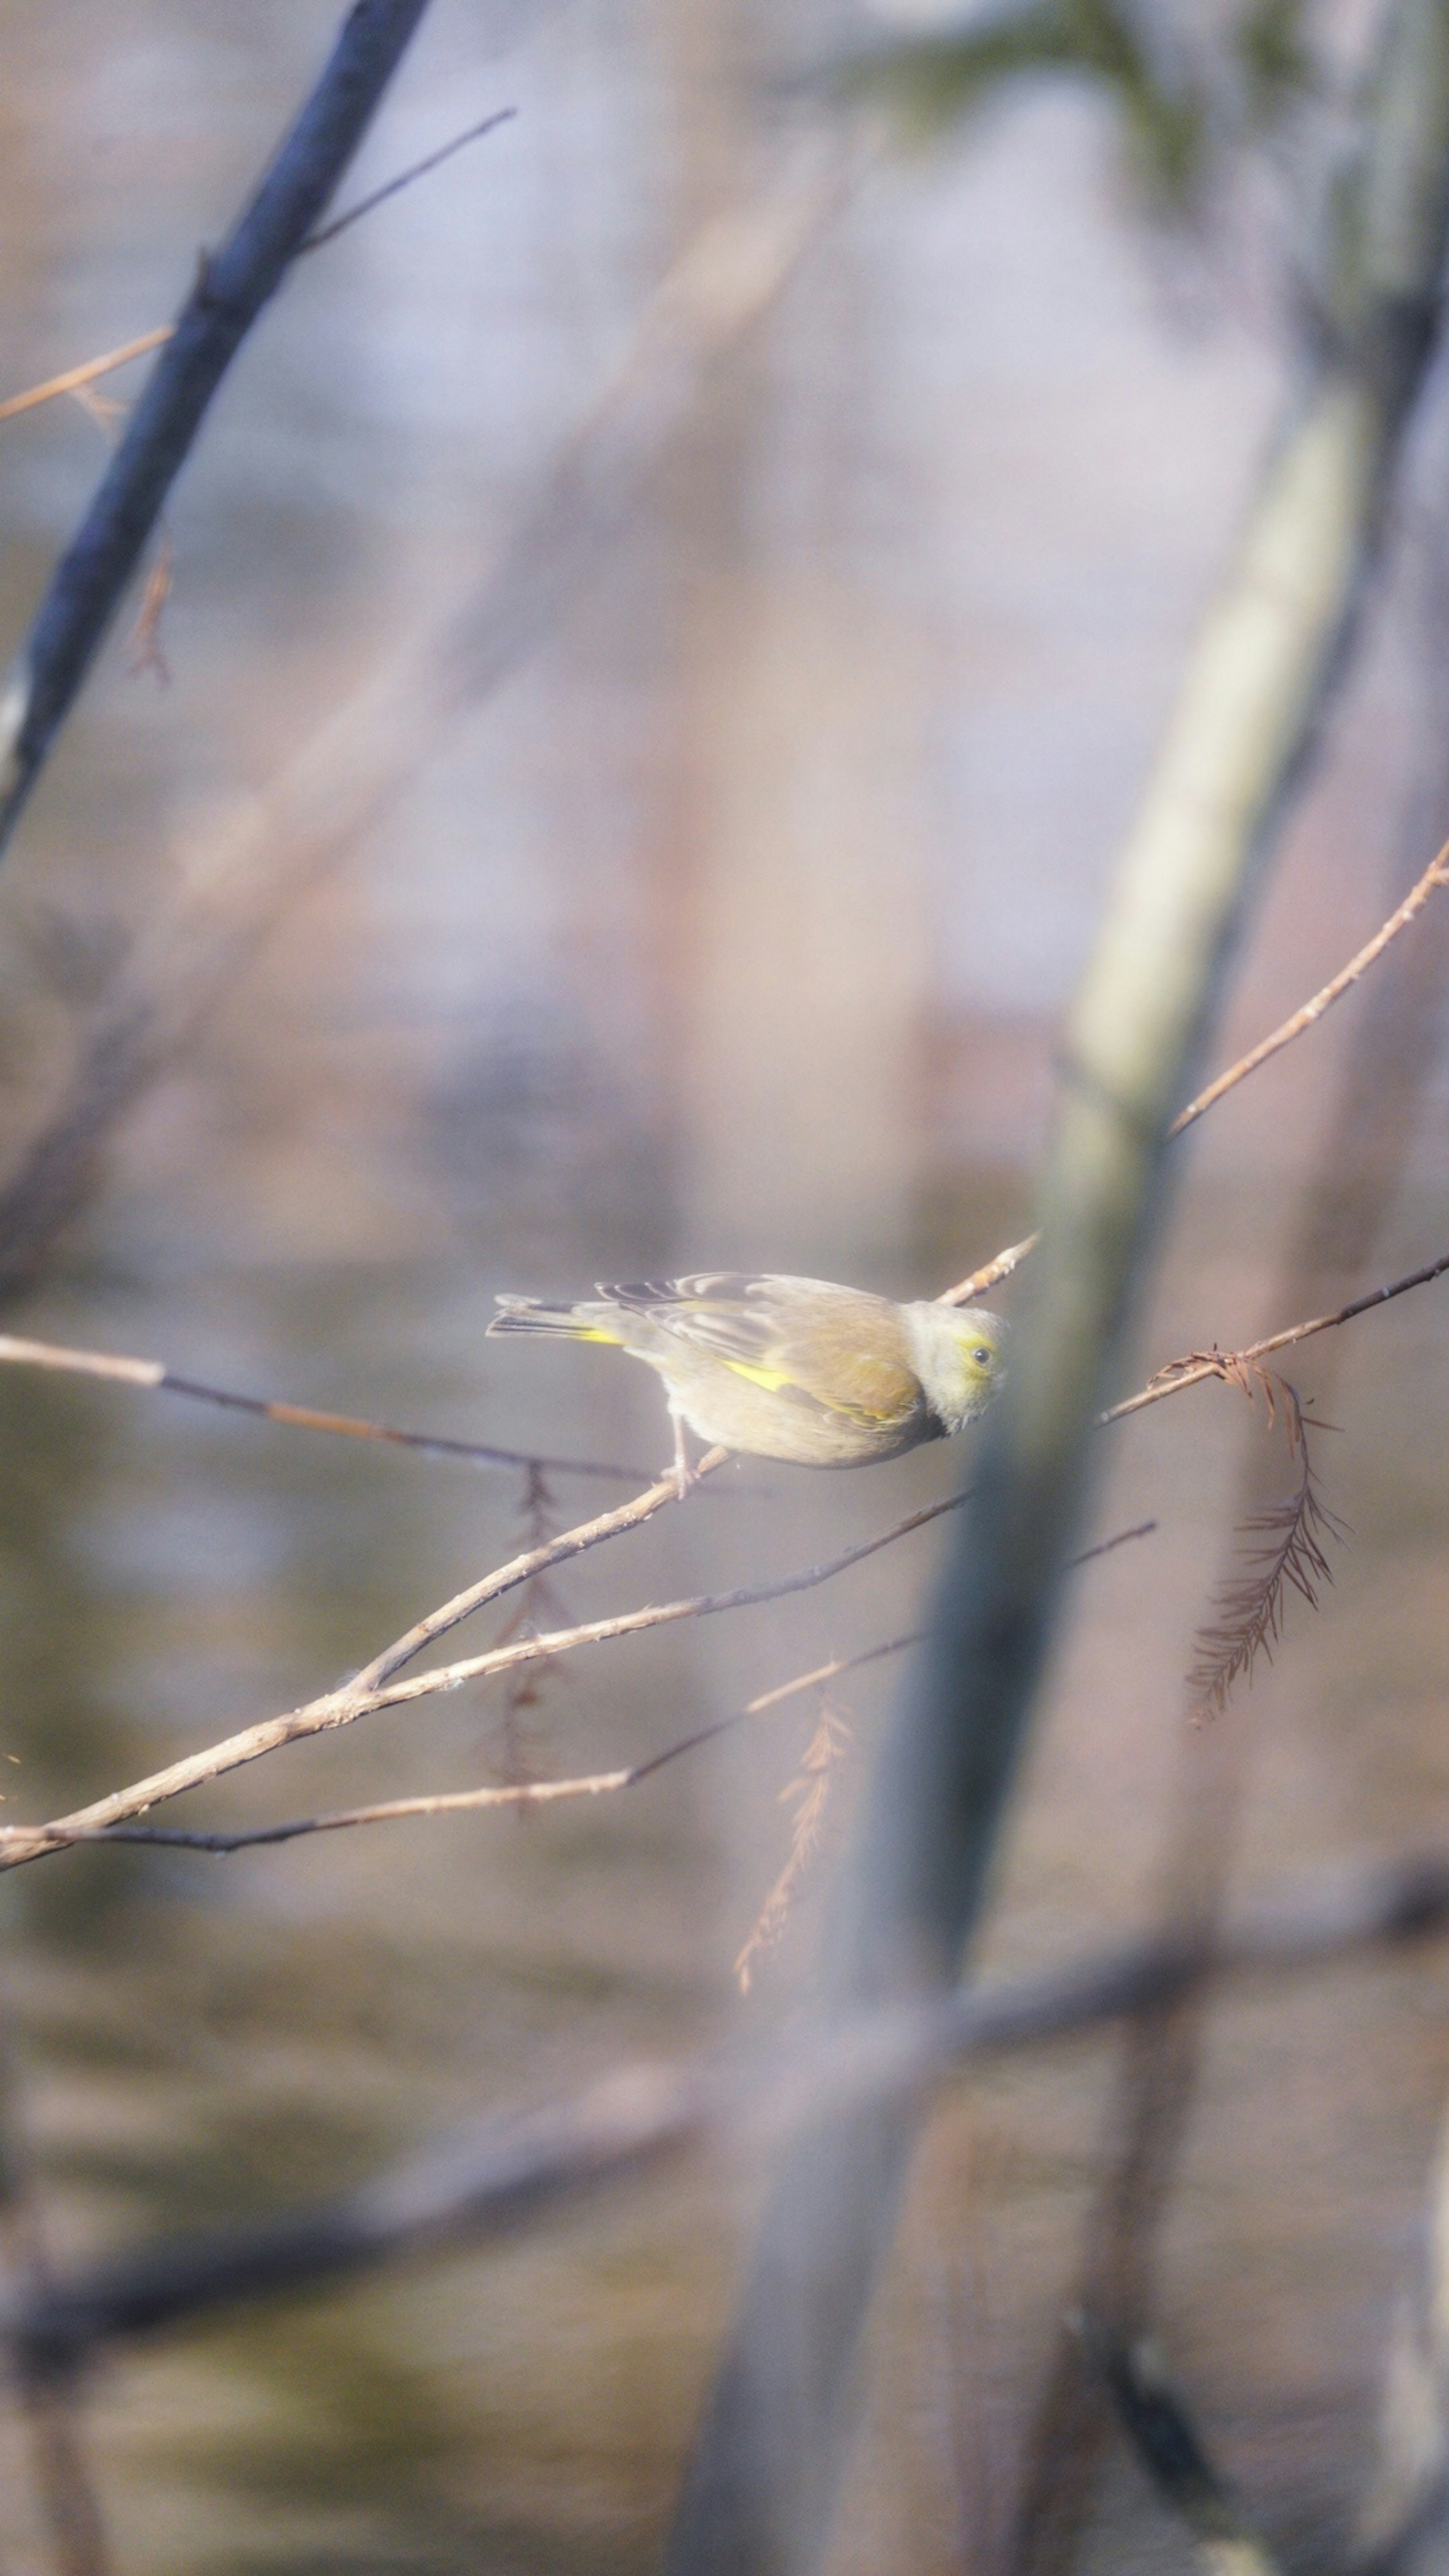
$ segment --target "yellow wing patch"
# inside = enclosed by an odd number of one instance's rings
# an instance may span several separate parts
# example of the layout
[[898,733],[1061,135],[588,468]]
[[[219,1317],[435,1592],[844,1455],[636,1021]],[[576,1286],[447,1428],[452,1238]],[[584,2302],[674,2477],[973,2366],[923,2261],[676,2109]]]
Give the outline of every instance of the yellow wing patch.
[[723,1364],[736,1374],[768,1391],[777,1392],[788,1388],[799,1392],[796,1382],[789,1373],[751,1365],[735,1359],[724,1359]]

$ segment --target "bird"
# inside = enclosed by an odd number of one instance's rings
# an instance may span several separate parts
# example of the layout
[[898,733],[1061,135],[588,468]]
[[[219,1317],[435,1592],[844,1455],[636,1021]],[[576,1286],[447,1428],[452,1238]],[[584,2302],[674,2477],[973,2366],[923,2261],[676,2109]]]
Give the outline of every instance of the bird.
[[924,1442],[955,1434],[984,1411],[1003,1381],[1008,1326],[985,1309],[922,1300],[904,1303],[838,1283],[790,1276],[718,1272],[627,1284],[598,1283],[595,1299],[566,1304],[502,1293],[486,1334],[531,1333],[616,1346],[655,1369],[663,1381],[674,1433],[673,1471],[681,1496],[694,1480],[685,1437],[686,1424],[703,1442],[740,1453],[814,1467],[857,1466],[893,1458]]

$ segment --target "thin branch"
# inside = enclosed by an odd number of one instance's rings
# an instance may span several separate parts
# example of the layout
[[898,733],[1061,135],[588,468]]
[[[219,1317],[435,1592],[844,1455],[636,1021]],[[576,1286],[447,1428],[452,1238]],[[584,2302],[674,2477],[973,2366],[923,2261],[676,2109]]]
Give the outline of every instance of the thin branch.
[[[1448,840],[1413,889],[1380,929],[1330,981],[1268,1036],[1211,1083],[1176,1118],[1167,1131],[1170,1140],[1182,1134],[1225,1095],[1314,1025],[1356,982],[1423,909],[1433,891],[1449,883],[1449,844]],[[968,1304],[1008,1277],[1039,1244],[1039,1232],[1008,1248],[954,1287],[942,1293],[940,1303]]]
[[426,6],[426,0],[355,0],[320,77],[225,245],[207,258],[74,539],[53,574],[0,710],[0,844],[3,849],[83,680],[229,365],[316,224],[360,142]]
[[[399,1682],[385,1678],[462,1619],[549,1565],[640,1524],[678,1495],[672,1475],[628,1505],[519,1558],[434,1612],[389,1647],[347,1685],[289,1712],[252,1726],[80,1810],[41,1825],[0,1827],[0,1869],[21,1865],[86,1836],[85,1829],[119,1823],[293,1742],[348,1725],[366,1714],[448,1692],[534,1662],[686,1620],[757,1605],[818,1586],[965,1502],[962,1493],[922,1508],[888,1529],[816,1565],[762,1582],[614,1615],[510,1643]],[[695,1472],[712,1473],[727,1453],[709,1451]]]
[[[487,1679],[525,1663],[692,1618],[759,1604],[816,1586],[969,1499],[969,1490],[913,1513],[886,1531],[822,1563],[766,1582],[650,1607],[523,1639],[397,1684],[388,1677],[460,1621],[550,1566],[641,1524],[677,1496],[674,1479],[667,1475],[635,1500],[511,1561],[430,1614],[380,1655],[345,1688],[249,1728],[75,1813],[41,1825],[0,1827],[0,1869],[21,1865],[90,1835],[89,1829],[128,1821],[160,1801],[186,1792],[287,1744],[353,1722],[363,1715]],[[1344,1322],[1449,1271],[1449,1254],[1405,1278],[1234,1354],[1194,1354],[1163,1372],[1135,1397],[1097,1418],[1104,1423],[1212,1376],[1225,1379],[1268,1353]],[[701,1473],[713,1472],[726,1453],[713,1451],[701,1463]],[[128,1371],[153,1365],[129,1362]]]
[[166,325],[152,330],[113,350],[65,371],[0,402],[0,424],[61,397],[81,391],[100,378],[137,358],[162,346],[172,338],[175,325]]
[[[0,402],[0,424],[70,394],[75,394],[128,363],[165,345],[174,337],[176,325],[168,324],[151,330],[117,348],[54,376]],[[444,164],[459,151],[517,116],[517,108],[510,107],[494,112],[375,190],[357,205],[310,234],[292,255],[299,258],[329,243],[391,197]]]
[[733,1972],[742,1995],[751,1991],[755,1960],[775,1948],[783,1938],[798,1888],[819,1852],[838,1768],[849,1752],[852,1730],[822,1688],[811,1738],[801,1759],[800,1770],[780,1794],[780,1802],[792,1806],[790,1846],[785,1862],[768,1892],[745,1941],[733,1963]]
[[1207,1087],[1177,1117],[1168,1131],[1169,1137],[1176,1138],[1236,1086],[1316,1023],[1353,985],[1421,911],[1434,890],[1449,883],[1449,844],[1448,840],[1414,888],[1371,940],[1309,1001]]
[[564,602],[596,571],[628,517],[632,497],[703,399],[710,374],[769,309],[853,186],[862,156],[815,144],[792,153],[771,185],[704,222],[648,298],[619,356],[605,371],[571,435],[542,471],[531,501],[493,565],[461,567],[456,588],[425,633],[398,646],[261,791],[248,794],[182,858],[188,896],[154,924],[79,1037],[78,1063],[12,1172],[0,1184],[0,1291],[23,1283],[90,1187],[104,1141],[192,1040],[273,926],[283,904],[314,884],[382,817],[464,718],[472,717],[548,635]]
[[[228,1833],[130,1825],[82,1827],[73,1820],[64,1838],[69,1843],[112,1841],[192,1849],[218,1855],[354,1826],[500,1808],[522,1809],[634,1788],[673,1762],[806,1691],[919,1645],[924,1632],[918,1630],[819,1665],[759,1694],[739,1709],[627,1767],[562,1779],[511,1783],[466,1791],[405,1798]],[[1152,1519],[1111,1535],[1081,1553],[1073,1562],[1080,1567],[1154,1532],[1159,1524]]]
[[182,1376],[158,1361],[103,1353],[0,1334],[0,1365],[15,1364],[109,1379],[206,1403],[277,1423],[334,1435],[404,1446],[424,1453],[530,1470],[637,1481],[648,1471],[623,1464],[538,1455],[443,1435],[407,1430],[368,1420],[243,1394]]
[[516,107],[508,107],[494,112],[372,192],[369,196],[308,236],[295,255],[301,257],[336,240],[345,231],[404,189],[443,165],[458,152],[518,116]]
[[1420,1286],[1431,1283],[1449,1271],[1449,1253],[1395,1281],[1348,1302],[1335,1311],[1309,1319],[1234,1352],[1193,1352],[1164,1365],[1139,1392],[1107,1409],[1097,1417],[1099,1425],[1108,1424],[1211,1377],[1229,1382],[1241,1371],[1273,1353],[1348,1322]]
[[857,2118],[869,2106],[918,2096],[961,2063],[1072,2036],[1164,2006],[1214,1978],[1305,1973],[1357,1952],[1439,1934],[1449,1922],[1449,1854],[1432,1854],[1318,1877],[1246,1914],[1236,1929],[1208,1942],[1150,1938],[1122,1945],[1071,1967],[851,2017],[819,2038],[746,2065],[737,2060],[623,2067],[554,2111],[481,2123],[340,2199],[245,2228],[166,2241],[103,2261],[30,2293],[21,2287],[0,2304],[0,2336],[32,2372],[70,2370],[91,2350],[246,2300],[360,2272],[396,2257],[508,2233],[604,2183],[643,2173],[706,2139],[753,2147],[780,2142],[829,2110]]
[[1028,1257],[1040,1241],[1040,1232],[1034,1232],[1020,1242],[1008,1247],[964,1280],[941,1294],[938,1302],[959,1305],[969,1304],[1009,1277],[1021,1262]]

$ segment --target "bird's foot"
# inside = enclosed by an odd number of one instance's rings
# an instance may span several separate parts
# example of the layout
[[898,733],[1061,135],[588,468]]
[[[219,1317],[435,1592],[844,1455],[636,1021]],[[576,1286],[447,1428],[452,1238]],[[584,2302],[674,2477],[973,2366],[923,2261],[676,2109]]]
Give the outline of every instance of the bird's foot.
[[689,1459],[685,1429],[682,1418],[677,1413],[670,1413],[674,1431],[674,1456],[667,1473],[672,1475],[676,1483],[677,1498],[682,1501],[701,1480]]

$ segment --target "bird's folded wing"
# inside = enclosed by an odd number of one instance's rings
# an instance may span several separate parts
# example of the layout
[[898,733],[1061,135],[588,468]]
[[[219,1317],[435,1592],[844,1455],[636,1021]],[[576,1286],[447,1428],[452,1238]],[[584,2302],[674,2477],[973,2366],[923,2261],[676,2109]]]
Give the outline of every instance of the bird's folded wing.
[[603,1293],[644,1313],[671,1338],[720,1360],[736,1374],[771,1391],[812,1400],[830,1411],[890,1427],[906,1420],[922,1399],[898,1311],[886,1300],[830,1283],[728,1274],[699,1274],[676,1281],[611,1287]]

